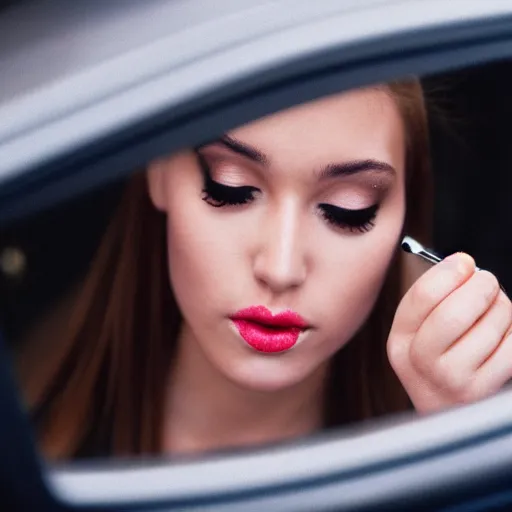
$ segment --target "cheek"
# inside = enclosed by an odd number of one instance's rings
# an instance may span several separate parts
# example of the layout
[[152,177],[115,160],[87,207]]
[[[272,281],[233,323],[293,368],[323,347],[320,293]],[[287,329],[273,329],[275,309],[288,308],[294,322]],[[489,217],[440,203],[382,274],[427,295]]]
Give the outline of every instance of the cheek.
[[[179,306],[185,316],[190,308],[195,309],[200,303],[202,307],[207,307],[211,300],[212,291],[217,287],[222,278],[222,268],[219,263],[222,259],[222,244],[219,244],[219,239],[212,239],[211,232],[208,228],[208,223],[201,219],[201,215],[186,214],[173,207],[168,213],[167,232],[169,270],[171,284]],[[187,207],[190,211],[190,202]]]
[[365,251],[354,251],[350,257],[340,259],[337,265],[332,264],[331,279],[323,281],[331,284],[325,287],[323,298],[319,298],[316,304],[324,304],[323,313],[325,324],[331,333],[335,335],[337,342],[348,341],[362,325],[373,308],[385,278],[394,250],[389,250],[378,255],[366,253]]
[[[362,235],[331,237],[329,244],[330,251],[317,257],[323,259],[322,274],[317,281],[324,284],[317,289],[315,300],[316,306],[329,333],[331,351],[339,348],[349,341],[365,322],[372,310],[378,297],[398,245],[402,230],[404,215],[404,202],[399,200],[393,206],[379,213],[374,228],[369,232]],[[328,247],[327,240],[322,245],[318,242],[317,247]]]
[[214,211],[201,200],[196,189],[190,194],[180,193],[170,198],[167,220],[167,237],[169,270],[171,285],[182,314],[190,323],[207,325],[219,312],[224,314],[232,308],[232,304],[227,303],[233,296],[233,288],[243,274],[241,267],[243,263],[240,239],[232,225],[217,217],[218,212]]

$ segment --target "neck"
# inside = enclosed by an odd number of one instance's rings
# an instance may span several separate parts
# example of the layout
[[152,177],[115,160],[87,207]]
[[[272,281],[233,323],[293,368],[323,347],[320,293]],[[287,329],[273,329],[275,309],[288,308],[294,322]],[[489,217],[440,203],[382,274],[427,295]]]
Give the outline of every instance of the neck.
[[242,388],[231,381],[209,362],[191,333],[183,330],[179,337],[177,354],[171,369],[168,383],[163,442],[165,451],[171,453],[193,453],[214,451],[219,449],[261,445],[305,436],[321,428],[323,421],[323,402],[326,368],[322,367],[300,383],[277,391],[265,392]]

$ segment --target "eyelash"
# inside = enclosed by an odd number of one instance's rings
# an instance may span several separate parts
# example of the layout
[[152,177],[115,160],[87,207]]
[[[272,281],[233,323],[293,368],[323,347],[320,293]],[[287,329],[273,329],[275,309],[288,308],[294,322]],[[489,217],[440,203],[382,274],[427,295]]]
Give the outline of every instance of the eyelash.
[[259,189],[249,186],[244,186],[236,187],[224,185],[215,181],[210,179],[204,186],[202,199],[210,205],[217,208],[225,206],[238,206],[246,204],[254,200],[255,196]]
[[203,193],[202,199],[211,206],[218,208],[226,206],[238,206],[246,204],[254,200],[255,194],[260,191],[256,187],[246,186],[235,187],[224,185],[213,180],[211,176],[211,171],[204,157],[198,152],[196,152],[200,166],[202,171],[204,184],[202,193]]
[[370,231],[375,225],[375,220],[379,207],[378,203],[367,208],[363,209],[354,210],[342,208],[327,204],[320,204],[319,208],[326,221],[337,227],[349,230],[351,232],[360,232],[362,233]]
[[[224,185],[213,180],[207,163],[202,155],[197,152],[198,159],[201,167],[204,182],[202,199],[208,204],[213,207],[218,208],[226,206],[238,206],[246,204],[254,200],[256,193],[261,191],[255,187],[249,186],[244,186],[236,187]],[[369,207],[364,209],[352,210],[334,206],[329,204],[322,203],[318,205],[322,215],[327,222],[338,228],[346,229],[352,232],[367,232],[373,228],[375,219],[379,208],[378,204]]]

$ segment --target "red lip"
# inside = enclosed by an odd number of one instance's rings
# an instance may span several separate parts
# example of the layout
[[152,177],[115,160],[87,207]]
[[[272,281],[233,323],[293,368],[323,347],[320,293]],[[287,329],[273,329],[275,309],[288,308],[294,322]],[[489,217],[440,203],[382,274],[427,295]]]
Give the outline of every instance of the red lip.
[[259,351],[268,353],[275,352],[281,352],[289,349],[295,345],[301,332],[308,328],[306,321],[298,314],[289,310],[273,315],[265,306],[252,306],[238,312],[231,317],[241,336],[250,346]]

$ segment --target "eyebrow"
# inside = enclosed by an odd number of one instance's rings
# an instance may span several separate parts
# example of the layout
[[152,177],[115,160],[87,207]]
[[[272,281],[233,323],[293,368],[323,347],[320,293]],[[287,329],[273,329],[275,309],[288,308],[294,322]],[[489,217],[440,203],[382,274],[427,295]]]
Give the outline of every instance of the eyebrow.
[[[326,179],[357,174],[363,172],[376,171],[394,175],[396,171],[391,165],[385,162],[373,159],[367,159],[363,160],[357,160],[341,163],[330,164],[323,168],[319,173],[319,179]],[[218,143],[223,145],[232,151],[262,165],[268,166],[271,160],[261,151],[228,135],[223,135],[222,137],[212,142],[212,144]]]
[[372,159],[367,159],[363,160],[358,160],[346,162],[344,163],[330,164],[320,171],[319,175],[320,179],[332,178],[342,176],[348,176],[363,172],[372,171],[377,171],[389,174],[395,175],[396,173],[395,169],[388,163]]
[[216,141],[217,142],[222,144],[232,151],[245,157],[253,161],[263,165],[269,165],[269,158],[260,151],[255,148],[248,145],[228,135],[225,135]]

